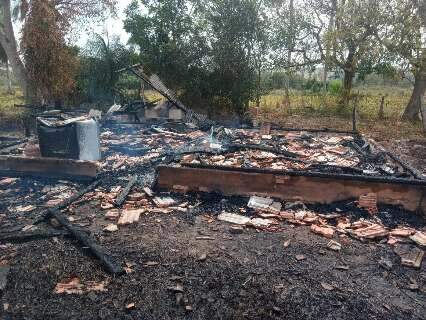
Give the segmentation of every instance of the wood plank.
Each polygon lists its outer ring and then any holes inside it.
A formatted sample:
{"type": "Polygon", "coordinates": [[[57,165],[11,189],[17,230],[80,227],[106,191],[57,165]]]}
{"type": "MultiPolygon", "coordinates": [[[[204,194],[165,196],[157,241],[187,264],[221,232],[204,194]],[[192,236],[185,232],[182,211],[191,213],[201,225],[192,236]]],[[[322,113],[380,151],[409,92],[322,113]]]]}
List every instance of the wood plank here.
{"type": "Polygon", "coordinates": [[[159,188],[182,190],[179,186],[184,186],[187,191],[219,192],[225,195],[236,195],[249,196],[254,195],[267,196],[290,201],[300,200],[306,203],[319,203],[326,204],[356,198],[363,194],[376,192],[379,203],[401,206],[410,211],[423,210],[425,206],[426,184],[391,181],[369,181],[359,178],[346,179],[334,177],[307,175],[287,175],[283,173],[260,172],[251,172],[215,169],[159,166],[157,184],[159,188]]]}
{"type": "Polygon", "coordinates": [[[37,176],[57,178],[72,178],[85,180],[94,178],[97,174],[98,164],[92,161],[87,161],[68,159],[49,158],[31,157],[7,156],[0,156],[0,176],[24,176],[28,175],[37,176]]]}

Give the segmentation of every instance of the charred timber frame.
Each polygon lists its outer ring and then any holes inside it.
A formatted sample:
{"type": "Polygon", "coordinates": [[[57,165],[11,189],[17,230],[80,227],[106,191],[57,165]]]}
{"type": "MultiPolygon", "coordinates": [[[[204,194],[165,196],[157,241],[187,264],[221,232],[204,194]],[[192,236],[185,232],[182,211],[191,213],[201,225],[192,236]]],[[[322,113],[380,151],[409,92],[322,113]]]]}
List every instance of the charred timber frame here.
{"type": "Polygon", "coordinates": [[[225,195],[232,195],[249,196],[254,195],[267,196],[290,201],[301,200],[307,203],[318,203],[327,204],[340,201],[358,198],[362,194],[373,192],[377,194],[379,203],[400,206],[407,210],[426,213],[426,180],[421,180],[342,174],[335,174],[294,171],[282,171],[266,169],[252,169],[216,166],[201,165],[167,166],[161,165],[157,167],[158,174],[157,187],[181,192],[193,191],[198,192],[219,192],[225,195]]]}
{"type": "Polygon", "coordinates": [[[0,176],[21,176],[19,177],[32,176],[50,178],[56,178],[71,179],[87,181],[92,180],[97,176],[98,164],[92,161],[87,161],[67,159],[30,157],[10,156],[0,156],[0,176]]]}

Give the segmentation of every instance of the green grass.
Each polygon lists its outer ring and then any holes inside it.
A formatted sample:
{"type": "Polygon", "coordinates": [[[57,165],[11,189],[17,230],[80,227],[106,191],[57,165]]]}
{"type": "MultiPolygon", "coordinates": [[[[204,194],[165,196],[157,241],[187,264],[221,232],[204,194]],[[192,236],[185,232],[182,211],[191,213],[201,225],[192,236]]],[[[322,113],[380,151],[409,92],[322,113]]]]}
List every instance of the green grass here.
{"type": "MultiPolygon", "coordinates": [[[[317,115],[322,116],[337,115],[343,117],[350,117],[352,108],[341,109],[339,106],[340,97],[332,95],[312,94],[294,91],[290,95],[290,106],[287,105],[284,92],[280,91],[275,91],[262,97],[260,105],[261,112],[270,113],[284,110],[287,115],[298,114],[317,115]]],[[[410,92],[406,90],[401,90],[386,94],[383,91],[369,92],[364,91],[354,92],[358,97],[358,105],[357,109],[361,118],[372,119],[378,117],[379,108],[382,96],[386,95],[384,109],[384,114],[386,119],[399,119],[410,98],[410,92]]],[[[353,105],[353,101],[350,103],[353,105]]]]}
{"type": "Polygon", "coordinates": [[[24,109],[22,108],[17,108],[13,105],[18,104],[23,104],[24,101],[21,90],[15,90],[15,94],[10,94],[5,90],[0,90],[0,119],[7,121],[10,120],[16,120],[20,118],[24,109]]]}
{"type": "MultiPolygon", "coordinates": [[[[340,97],[331,95],[311,94],[301,91],[291,91],[290,96],[290,105],[286,102],[284,90],[276,90],[262,97],[259,110],[255,108],[255,103],[251,103],[250,114],[260,121],[267,121],[286,126],[309,127],[325,127],[348,130],[352,129],[352,107],[355,101],[351,101],[351,106],[343,109],[339,106],[340,97]]],[[[376,137],[387,138],[416,138],[424,136],[421,124],[401,121],[401,116],[410,98],[411,90],[402,88],[374,87],[356,87],[353,93],[358,99],[357,107],[358,113],[358,129],[365,133],[369,133],[376,137]],[[385,95],[384,114],[384,119],[379,119],[379,106],[383,95],[385,95]]]]}

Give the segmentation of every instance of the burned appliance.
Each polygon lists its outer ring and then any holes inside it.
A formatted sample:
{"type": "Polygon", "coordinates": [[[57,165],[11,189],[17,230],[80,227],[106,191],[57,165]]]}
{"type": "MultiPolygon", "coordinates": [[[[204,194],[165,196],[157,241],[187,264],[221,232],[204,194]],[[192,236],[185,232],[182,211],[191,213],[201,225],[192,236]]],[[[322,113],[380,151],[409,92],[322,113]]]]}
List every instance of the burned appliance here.
{"type": "Polygon", "coordinates": [[[101,159],[99,132],[99,127],[97,122],[89,117],[84,116],[80,117],[67,119],[63,117],[37,117],[37,128],[41,155],[44,157],[63,158],[67,159],[90,160],[96,161],[101,159]]]}

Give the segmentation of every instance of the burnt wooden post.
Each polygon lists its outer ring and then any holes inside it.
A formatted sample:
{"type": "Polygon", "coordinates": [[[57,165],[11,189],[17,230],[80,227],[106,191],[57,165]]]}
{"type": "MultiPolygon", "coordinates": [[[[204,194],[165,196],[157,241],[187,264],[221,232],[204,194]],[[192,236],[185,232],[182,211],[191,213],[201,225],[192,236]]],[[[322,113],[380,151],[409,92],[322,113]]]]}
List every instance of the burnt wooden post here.
{"type": "Polygon", "coordinates": [[[353,108],[352,117],[352,131],[355,132],[357,131],[357,118],[356,120],[357,114],[357,103],[356,101],[353,108]]]}
{"type": "Polygon", "coordinates": [[[385,95],[383,95],[381,99],[380,107],[379,108],[379,112],[378,116],[380,120],[384,119],[384,109],[385,95]]]}

